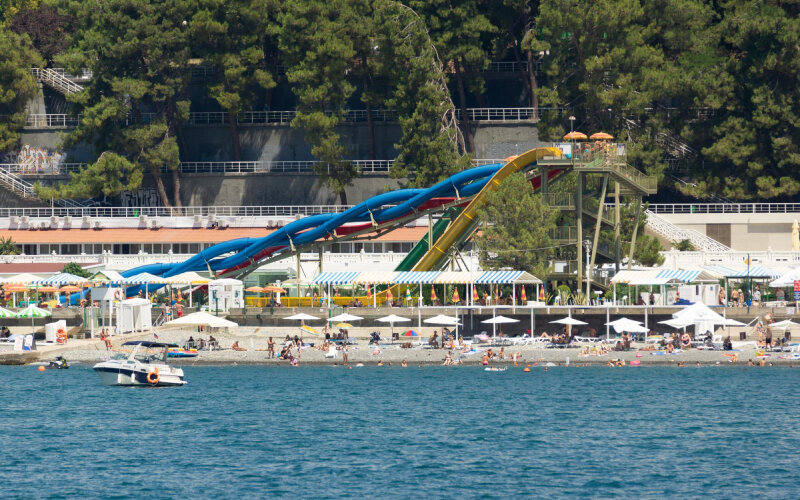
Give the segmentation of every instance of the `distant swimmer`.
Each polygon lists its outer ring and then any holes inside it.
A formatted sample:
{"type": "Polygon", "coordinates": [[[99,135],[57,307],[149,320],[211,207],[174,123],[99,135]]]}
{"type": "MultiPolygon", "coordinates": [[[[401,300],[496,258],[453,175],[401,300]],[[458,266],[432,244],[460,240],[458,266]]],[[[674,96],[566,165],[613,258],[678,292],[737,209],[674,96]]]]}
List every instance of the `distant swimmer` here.
{"type": "Polygon", "coordinates": [[[406,368],[408,366],[406,361],[404,360],[402,360],[401,365],[401,367],[406,368]]]}

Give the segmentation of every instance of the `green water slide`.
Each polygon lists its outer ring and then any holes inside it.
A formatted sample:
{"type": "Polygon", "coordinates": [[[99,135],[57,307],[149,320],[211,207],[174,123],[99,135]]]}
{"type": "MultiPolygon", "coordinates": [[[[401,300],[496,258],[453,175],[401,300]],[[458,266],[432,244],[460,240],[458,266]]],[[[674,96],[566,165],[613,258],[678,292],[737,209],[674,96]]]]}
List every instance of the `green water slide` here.
{"type": "Polygon", "coordinates": [[[435,242],[445,231],[452,220],[456,218],[461,211],[463,207],[451,207],[444,211],[439,220],[434,224],[430,233],[426,233],[424,237],[417,243],[407,255],[405,259],[394,270],[400,272],[405,271],[411,271],[416,264],[426,253],[429,249],[429,235],[431,233],[435,242]]]}

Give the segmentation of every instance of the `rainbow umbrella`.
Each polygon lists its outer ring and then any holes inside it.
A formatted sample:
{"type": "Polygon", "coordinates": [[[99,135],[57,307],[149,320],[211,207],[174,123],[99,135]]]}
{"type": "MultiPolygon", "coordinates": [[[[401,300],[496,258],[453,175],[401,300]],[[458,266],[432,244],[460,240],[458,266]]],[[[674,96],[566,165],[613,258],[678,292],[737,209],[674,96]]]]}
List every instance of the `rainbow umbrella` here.
{"type": "Polygon", "coordinates": [[[407,337],[419,337],[419,335],[416,331],[412,330],[408,330],[402,334],[402,336],[407,337]]]}

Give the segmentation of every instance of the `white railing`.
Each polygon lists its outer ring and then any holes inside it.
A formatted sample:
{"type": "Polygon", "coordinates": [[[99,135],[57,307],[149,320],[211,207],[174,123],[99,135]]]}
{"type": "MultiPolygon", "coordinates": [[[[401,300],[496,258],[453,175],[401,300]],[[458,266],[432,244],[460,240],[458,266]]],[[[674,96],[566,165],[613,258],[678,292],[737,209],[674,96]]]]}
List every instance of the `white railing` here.
{"type": "MultiPolygon", "coordinates": [[[[179,172],[189,174],[240,174],[263,173],[303,173],[312,174],[316,173],[315,167],[325,163],[318,161],[244,161],[240,162],[181,162],[179,172]]],[[[17,163],[15,164],[0,164],[0,168],[19,176],[66,175],[86,167],[87,163],[63,163],[51,165],[40,165],[28,163],[17,163]]],[[[395,160],[351,160],[361,174],[387,174],[395,160]]],[[[505,162],[501,159],[474,159],[471,164],[478,166],[505,162]]],[[[167,172],[166,167],[162,172],[167,172]]]]}
{"type": "Polygon", "coordinates": [[[663,218],[647,209],[647,227],[658,233],[672,242],[678,242],[684,240],[688,240],[693,244],[695,248],[705,251],[718,252],[727,252],[732,249],[715,240],[695,230],[683,229],[679,228],[663,218]]]}
{"type": "MultiPolygon", "coordinates": [[[[71,80],[82,80],[86,81],[90,80],[93,76],[93,72],[87,68],[83,68],[80,73],[76,75],[70,73],[64,68],[48,68],[48,70],[57,74],[64,78],[71,80]]],[[[31,73],[38,78],[38,74],[43,70],[39,68],[31,68],[31,73]]]]}
{"type": "Polygon", "coordinates": [[[26,117],[26,121],[24,127],[29,128],[68,128],[77,127],[81,119],[81,115],[58,114],[30,114],[26,117]]]}
{"type": "Polygon", "coordinates": [[[14,192],[26,198],[32,198],[34,195],[33,185],[30,183],[21,179],[8,170],[0,166],[0,182],[14,192]]]}
{"type": "MultiPolygon", "coordinates": [[[[557,112],[565,112],[567,108],[553,107],[523,107],[519,108],[467,108],[466,117],[472,121],[481,121],[500,122],[537,120],[542,113],[557,112]]],[[[285,111],[249,111],[240,113],[235,117],[238,125],[289,125],[293,119],[297,116],[297,112],[293,110],[285,111]]],[[[27,117],[25,127],[34,128],[65,128],[78,126],[82,115],[52,114],[32,114],[27,117]]],[[[219,125],[229,123],[230,115],[226,112],[195,112],[190,114],[186,124],[198,126],[205,125],[219,125]]],[[[396,110],[373,110],[369,113],[374,122],[396,122],[398,117],[396,110]]],[[[350,110],[343,113],[344,122],[355,123],[362,123],[367,121],[367,110],[350,110]]],[[[145,113],[138,116],[137,121],[141,123],[149,123],[158,119],[160,115],[153,113],[145,113]]],[[[463,119],[464,114],[459,108],[456,112],[458,119],[463,119]]]]}
{"type": "MultiPolygon", "coordinates": [[[[527,61],[502,61],[498,62],[490,62],[486,69],[483,71],[488,72],[496,72],[500,73],[505,72],[520,72],[527,71],[528,67],[527,61]]],[[[536,61],[534,64],[534,71],[539,72],[541,69],[541,61],[536,61]]]]}
{"type": "Polygon", "coordinates": [[[277,206],[186,206],[179,209],[163,207],[82,207],[68,208],[64,207],[46,208],[30,208],[26,207],[0,208],[0,218],[19,217],[42,218],[70,216],[74,218],[82,217],[101,218],[136,218],[140,216],[157,217],[191,217],[197,215],[205,217],[211,215],[222,217],[289,217],[342,212],[352,207],[352,205],[281,205],[277,206]]]}
{"type": "Polygon", "coordinates": [[[771,214],[800,213],[800,203],[679,203],[675,204],[653,204],[649,205],[649,210],[656,214],[757,214],[762,213],[771,214]]]}
{"type": "Polygon", "coordinates": [[[739,269],[746,265],[747,259],[750,259],[751,266],[762,266],[768,268],[787,268],[800,266],[800,252],[794,251],[774,251],[770,250],[760,251],[742,251],[730,250],[722,252],[712,251],[683,251],[671,250],[660,252],[665,258],[664,267],[675,269],[684,268],[696,268],[700,266],[720,266],[739,269]]]}
{"type": "Polygon", "coordinates": [[[33,75],[40,81],[61,92],[66,95],[73,94],[82,91],[83,87],[75,83],[66,76],[66,73],[62,73],[48,68],[43,69],[37,68],[32,68],[33,75]]]}

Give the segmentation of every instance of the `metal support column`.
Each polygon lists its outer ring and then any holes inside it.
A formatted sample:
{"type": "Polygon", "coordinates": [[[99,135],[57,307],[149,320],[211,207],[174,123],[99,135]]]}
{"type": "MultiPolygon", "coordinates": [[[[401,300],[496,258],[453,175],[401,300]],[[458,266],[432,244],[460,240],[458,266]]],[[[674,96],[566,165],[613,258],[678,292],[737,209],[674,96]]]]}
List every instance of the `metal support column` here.
{"type": "Polygon", "coordinates": [[[642,199],[640,195],[636,199],[636,208],[633,231],[631,239],[629,254],[628,259],[628,270],[630,270],[632,265],[632,261],[634,253],[640,218],[642,199]]]}
{"type": "Polygon", "coordinates": [[[583,278],[583,261],[582,257],[583,249],[583,223],[582,219],[583,215],[583,196],[585,177],[585,173],[579,173],[577,179],[577,184],[575,196],[576,216],[577,238],[576,245],[577,267],[577,276],[578,288],[580,288],[583,278]]]}
{"type": "Polygon", "coordinates": [[[615,230],[614,248],[615,272],[619,273],[621,260],[620,237],[620,217],[620,183],[616,180],[615,183],[614,201],[615,217],[614,232],[615,230]]]}

